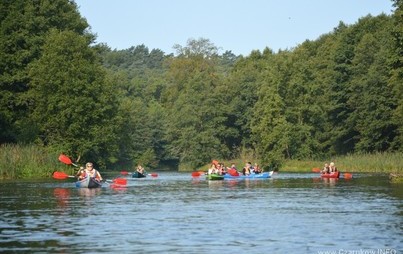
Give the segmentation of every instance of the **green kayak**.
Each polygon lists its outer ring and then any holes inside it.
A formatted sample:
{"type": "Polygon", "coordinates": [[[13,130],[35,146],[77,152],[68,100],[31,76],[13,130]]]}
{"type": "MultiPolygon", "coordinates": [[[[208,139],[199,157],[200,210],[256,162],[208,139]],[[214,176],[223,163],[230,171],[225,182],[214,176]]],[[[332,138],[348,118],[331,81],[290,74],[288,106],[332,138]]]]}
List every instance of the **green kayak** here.
{"type": "Polygon", "coordinates": [[[224,180],[224,176],[222,175],[214,174],[210,174],[208,175],[207,176],[207,180],[224,180]]]}

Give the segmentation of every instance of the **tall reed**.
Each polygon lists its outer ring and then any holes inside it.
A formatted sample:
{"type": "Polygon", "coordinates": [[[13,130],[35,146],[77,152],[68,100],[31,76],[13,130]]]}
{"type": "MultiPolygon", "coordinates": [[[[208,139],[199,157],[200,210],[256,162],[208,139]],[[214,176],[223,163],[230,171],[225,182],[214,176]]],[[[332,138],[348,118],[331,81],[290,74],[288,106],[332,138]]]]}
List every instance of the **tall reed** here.
{"type": "Polygon", "coordinates": [[[322,168],[325,163],[335,162],[336,166],[341,171],[348,172],[369,172],[388,173],[392,173],[403,174],[403,158],[402,154],[397,152],[392,153],[388,153],[384,153],[350,154],[349,155],[333,157],[328,160],[324,161],[318,161],[302,160],[304,161],[290,160],[286,161],[281,170],[285,171],[306,172],[311,170],[316,167],[322,168]]]}
{"type": "Polygon", "coordinates": [[[60,162],[57,161],[58,155],[50,153],[43,147],[35,145],[2,144],[0,147],[0,178],[5,179],[28,178],[36,178],[49,177],[53,171],[61,167],[60,162]]]}

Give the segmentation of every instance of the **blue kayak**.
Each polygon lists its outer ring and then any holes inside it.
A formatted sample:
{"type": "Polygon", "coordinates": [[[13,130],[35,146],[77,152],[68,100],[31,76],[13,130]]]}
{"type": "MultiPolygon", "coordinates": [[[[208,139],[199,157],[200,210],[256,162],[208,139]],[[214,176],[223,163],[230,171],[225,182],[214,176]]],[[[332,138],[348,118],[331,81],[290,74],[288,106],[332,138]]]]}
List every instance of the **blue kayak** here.
{"type": "Polygon", "coordinates": [[[75,185],[79,188],[97,188],[102,186],[102,183],[94,179],[96,178],[86,177],[84,179],[76,181],[75,185]]]}
{"type": "Polygon", "coordinates": [[[273,173],[273,171],[269,171],[271,172],[266,172],[258,174],[255,174],[253,173],[249,175],[245,175],[239,174],[239,176],[235,176],[228,174],[228,173],[224,175],[224,178],[227,179],[265,179],[270,178],[273,173]]]}

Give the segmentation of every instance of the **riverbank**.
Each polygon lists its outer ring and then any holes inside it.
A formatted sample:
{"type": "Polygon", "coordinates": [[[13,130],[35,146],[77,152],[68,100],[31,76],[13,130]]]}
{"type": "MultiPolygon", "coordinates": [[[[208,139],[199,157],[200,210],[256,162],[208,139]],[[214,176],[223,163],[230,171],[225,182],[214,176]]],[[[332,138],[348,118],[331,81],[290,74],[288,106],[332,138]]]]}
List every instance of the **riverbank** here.
{"type": "MultiPolygon", "coordinates": [[[[335,162],[337,168],[341,171],[354,173],[354,172],[388,173],[401,177],[403,173],[403,156],[399,153],[378,153],[374,154],[358,154],[334,157],[327,160],[286,160],[278,170],[279,171],[294,172],[312,172],[312,168],[322,168],[325,163],[335,162]]],[[[255,162],[254,160],[242,159],[235,159],[230,161],[226,160],[221,161],[227,166],[234,163],[238,169],[242,169],[246,161],[255,162]]],[[[210,165],[206,164],[196,170],[206,171],[210,165]]]]}
{"type": "Polygon", "coordinates": [[[317,160],[317,161],[306,160],[302,161],[298,160],[287,160],[281,168],[280,170],[284,171],[293,172],[310,172],[314,168],[323,168],[324,164],[333,161],[336,165],[339,170],[343,172],[360,172],[383,173],[391,173],[399,175],[403,173],[403,157],[401,153],[377,153],[375,154],[358,154],[342,156],[338,156],[330,159],[326,161],[325,160],[321,161],[317,160]]]}
{"type": "Polygon", "coordinates": [[[29,179],[50,177],[53,171],[63,168],[67,170],[68,166],[64,165],[57,161],[58,156],[56,153],[49,151],[43,147],[35,145],[26,145],[22,146],[14,144],[2,144],[0,147],[0,179],[29,179]]]}
{"type": "MultiPolygon", "coordinates": [[[[53,151],[48,151],[46,148],[34,145],[30,145],[24,146],[4,144],[0,146],[0,179],[22,179],[51,177],[52,173],[57,170],[66,172],[70,174],[74,174],[74,168],[64,165],[57,160],[59,154],[53,151]]],[[[278,170],[289,172],[312,172],[312,168],[322,168],[324,164],[333,161],[341,172],[348,172],[352,173],[357,172],[388,173],[394,181],[403,182],[403,158],[402,153],[394,153],[358,154],[343,156],[339,156],[325,160],[286,160],[278,170]]],[[[239,171],[242,169],[246,162],[256,163],[260,164],[260,161],[252,156],[245,155],[240,158],[232,160],[221,160],[227,167],[234,163],[239,171]]],[[[178,167],[180,172],[190,172],[194,170],[201,171],[207,171],[211,164],[206,164],[196,169],[183,165],[178,167]]],[[[266,165],[259,165],[263,168],[266,165]]]]}

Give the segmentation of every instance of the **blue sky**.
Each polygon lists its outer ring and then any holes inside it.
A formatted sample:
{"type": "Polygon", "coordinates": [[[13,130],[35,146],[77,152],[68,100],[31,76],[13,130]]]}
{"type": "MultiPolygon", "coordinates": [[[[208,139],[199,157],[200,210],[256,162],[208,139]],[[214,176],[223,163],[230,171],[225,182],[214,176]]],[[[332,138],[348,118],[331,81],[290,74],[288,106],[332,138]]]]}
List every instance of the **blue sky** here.
{"type": "Polygon", "coordinates": [[[291,49],[306,40],[315,40],[321,35],[332,31],[342,21],[347,24],[354,24],[360,18],[369,14],[376,16],[382,13],[391,14],[393,9],[391,0],[112,0],[75,0],[82,16],[86,18],[91,27],[91,31],[97,35],[97,43],[106,43],[113,49],[126,49],[132,46],[143,44],[150,49],[157,48],[168,54],[174,52],[172,48],[175,43],[186,47],[187,40],[191,38],[197,39],[201,37],[208,39],[216,46],[220,48],[220,53],[230,49],[234,54],[247,56],[253,50],[263,50],[266,46],[276,51],[280,49],[291,49]]]}

